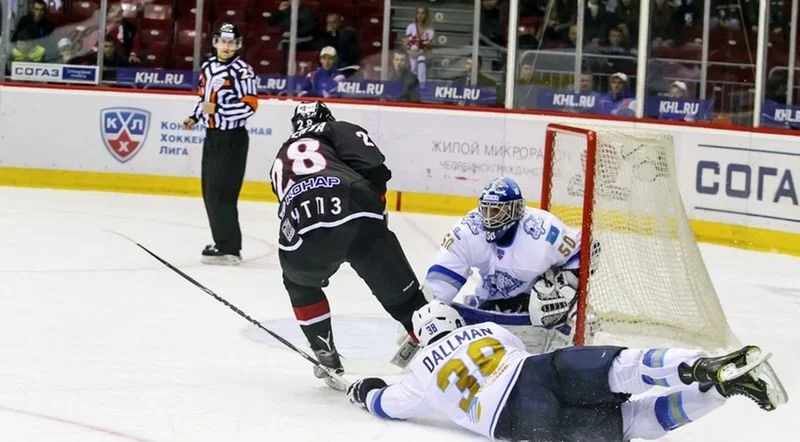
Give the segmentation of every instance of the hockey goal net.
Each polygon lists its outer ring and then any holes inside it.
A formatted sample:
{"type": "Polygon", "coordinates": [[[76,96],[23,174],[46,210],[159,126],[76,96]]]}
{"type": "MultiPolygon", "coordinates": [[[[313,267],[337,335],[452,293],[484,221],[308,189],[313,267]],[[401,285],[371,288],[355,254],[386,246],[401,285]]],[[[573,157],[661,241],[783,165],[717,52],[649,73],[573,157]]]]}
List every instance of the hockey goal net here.
{"type": "Polygon", "coordinates": [[[546,133],[541,201],[542,208],[555,214],[568,225],[581,230],[581,266],[575,344],[618,343],[653,346],[682,344],[711,350],[731,347],[738,343],[730,329],[706,269],[683,206],[677,183],[673,141],[670,135],[630,130],[588,129],[550,123],[546,133]],[[592,242],[600,248],[592,253],[592,242]]]}

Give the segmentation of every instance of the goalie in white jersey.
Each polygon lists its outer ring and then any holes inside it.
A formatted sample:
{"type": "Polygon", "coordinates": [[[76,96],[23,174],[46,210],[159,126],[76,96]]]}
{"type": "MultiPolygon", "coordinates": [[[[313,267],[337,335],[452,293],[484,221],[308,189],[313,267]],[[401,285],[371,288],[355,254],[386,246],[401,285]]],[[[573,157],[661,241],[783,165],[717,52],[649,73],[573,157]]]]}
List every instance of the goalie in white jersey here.
{"type": "Polygon", "coordinates": [[[381,418],[405,419],[437,413],[445,415],[460,426],[492,439],[550,441],[625,441],[635,438],[656,439],[719,408],[733,395],[743,395],[768,412],[787,401],[786,392],[766,360],[769,356],[755,346],[748,346],[724,356],[708,357],[695,350],[673,348],[633,349],[611,346],[570,347],[539,355],[528,354],[521,340],[499,325],[490,322],[466,326],[456,310],[438,300],[415,312],[413,319],[414,331],[423,347],[409,366],[410,372],[402,382],[389,386],[381,378],[367,378],[356,381],[348,389],[349,400],[381,418]],[[657,386],[670,388],[661,394],[629,400],[631,394],[640,394],[657,386]]]}
{"type": "MultiPolygon", "coordinates": [[[[479,199],[479,207],[471,211],[448,232],[444,239],[434,265],[429,268],[424,284],[427,294],[450,305],[475,267],[479,271],[480,281],[475,292],[466,296],[464,303],[453,304],[469,324],[490,321],[506,326],[523,339],[532,351],[547,351],[570,344],[571,329],[566,322],[577,300],[579,256],[581,241],[580,232],[568,227],[554,215],[546,211],[527,207],[519,186],[511,177],[501,177],[493,180],[485,187],[479,199]]],[[[593,253],[600,251],[598,246],[593,248],[593,253]]]]}

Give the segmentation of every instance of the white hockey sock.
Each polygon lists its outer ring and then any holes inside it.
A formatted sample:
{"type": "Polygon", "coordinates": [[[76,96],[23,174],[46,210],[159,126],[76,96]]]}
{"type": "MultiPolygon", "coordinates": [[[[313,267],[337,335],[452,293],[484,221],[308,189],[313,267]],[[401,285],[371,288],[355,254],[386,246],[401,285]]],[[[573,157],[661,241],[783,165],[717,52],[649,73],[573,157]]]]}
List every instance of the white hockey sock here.
{"type": "Polygon", "coordinates": [[[618,355],[609,371],[609,385],[612,392],[635,394],[643,393],[654,386],[672,387],[685,385],[680,379],[678,373],[678,366],[684,362],[691,365],[700,357],[705,356],[702,351],[677,348],[660,348],[658,349],[630,349],[624,350],[618,355]]]}
{"type": "Polygon", "coordinates": [[[699,391],[699,386],[695,384],[671,389],[663,395],[642,397],[622,404],[621,408],[623,419],[623,440],[640,439],[656,439],[662,437],[668,432],[701,418],[709,413],[725,404],[725,399],[713,388],[704,393],[699,391]]]}

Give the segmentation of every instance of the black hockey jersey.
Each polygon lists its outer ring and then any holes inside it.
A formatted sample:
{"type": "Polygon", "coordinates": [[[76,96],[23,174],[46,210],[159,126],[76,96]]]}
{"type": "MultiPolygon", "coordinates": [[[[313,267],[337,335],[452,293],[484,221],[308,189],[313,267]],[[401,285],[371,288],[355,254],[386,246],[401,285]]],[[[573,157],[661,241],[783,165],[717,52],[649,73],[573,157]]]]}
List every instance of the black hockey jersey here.
{"type": "Polygon", "coordinates": [[[336,227],[353,219],[366,217],[382,219],[385,208],[386,183],[391,177],[391,173],[384,163],[385,157],[371,139],[366,130],[357,125],[342,121],[334,121],[315,124],[291,134],[279,150],[270,172],[272,189],[280,202],[278,216],[280,220],[279,247],[284,250],[295,250],[302,244],[302,235],[315,229],[336,227]]]}

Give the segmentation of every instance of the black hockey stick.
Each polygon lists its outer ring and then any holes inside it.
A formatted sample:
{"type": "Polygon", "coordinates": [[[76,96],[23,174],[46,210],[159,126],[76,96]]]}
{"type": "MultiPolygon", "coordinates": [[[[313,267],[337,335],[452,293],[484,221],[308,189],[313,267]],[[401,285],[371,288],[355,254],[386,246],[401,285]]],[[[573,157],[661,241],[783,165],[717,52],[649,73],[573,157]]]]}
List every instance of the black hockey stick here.
{"type": "Polygon", "coordinates": [[[176,273],[220,302],[251,323],[267,333],[284,345],[297,353],[305,359],[326,372],[338,385],[340,390],[345,391],[351,383],[333,370],[323,365],[316,359],[281,336],[267,328],[234,305],[165,260],[141,244],[129,237],[117,232],[109,231],[122,237],[132,242],[171,270],[176,273]]]}

